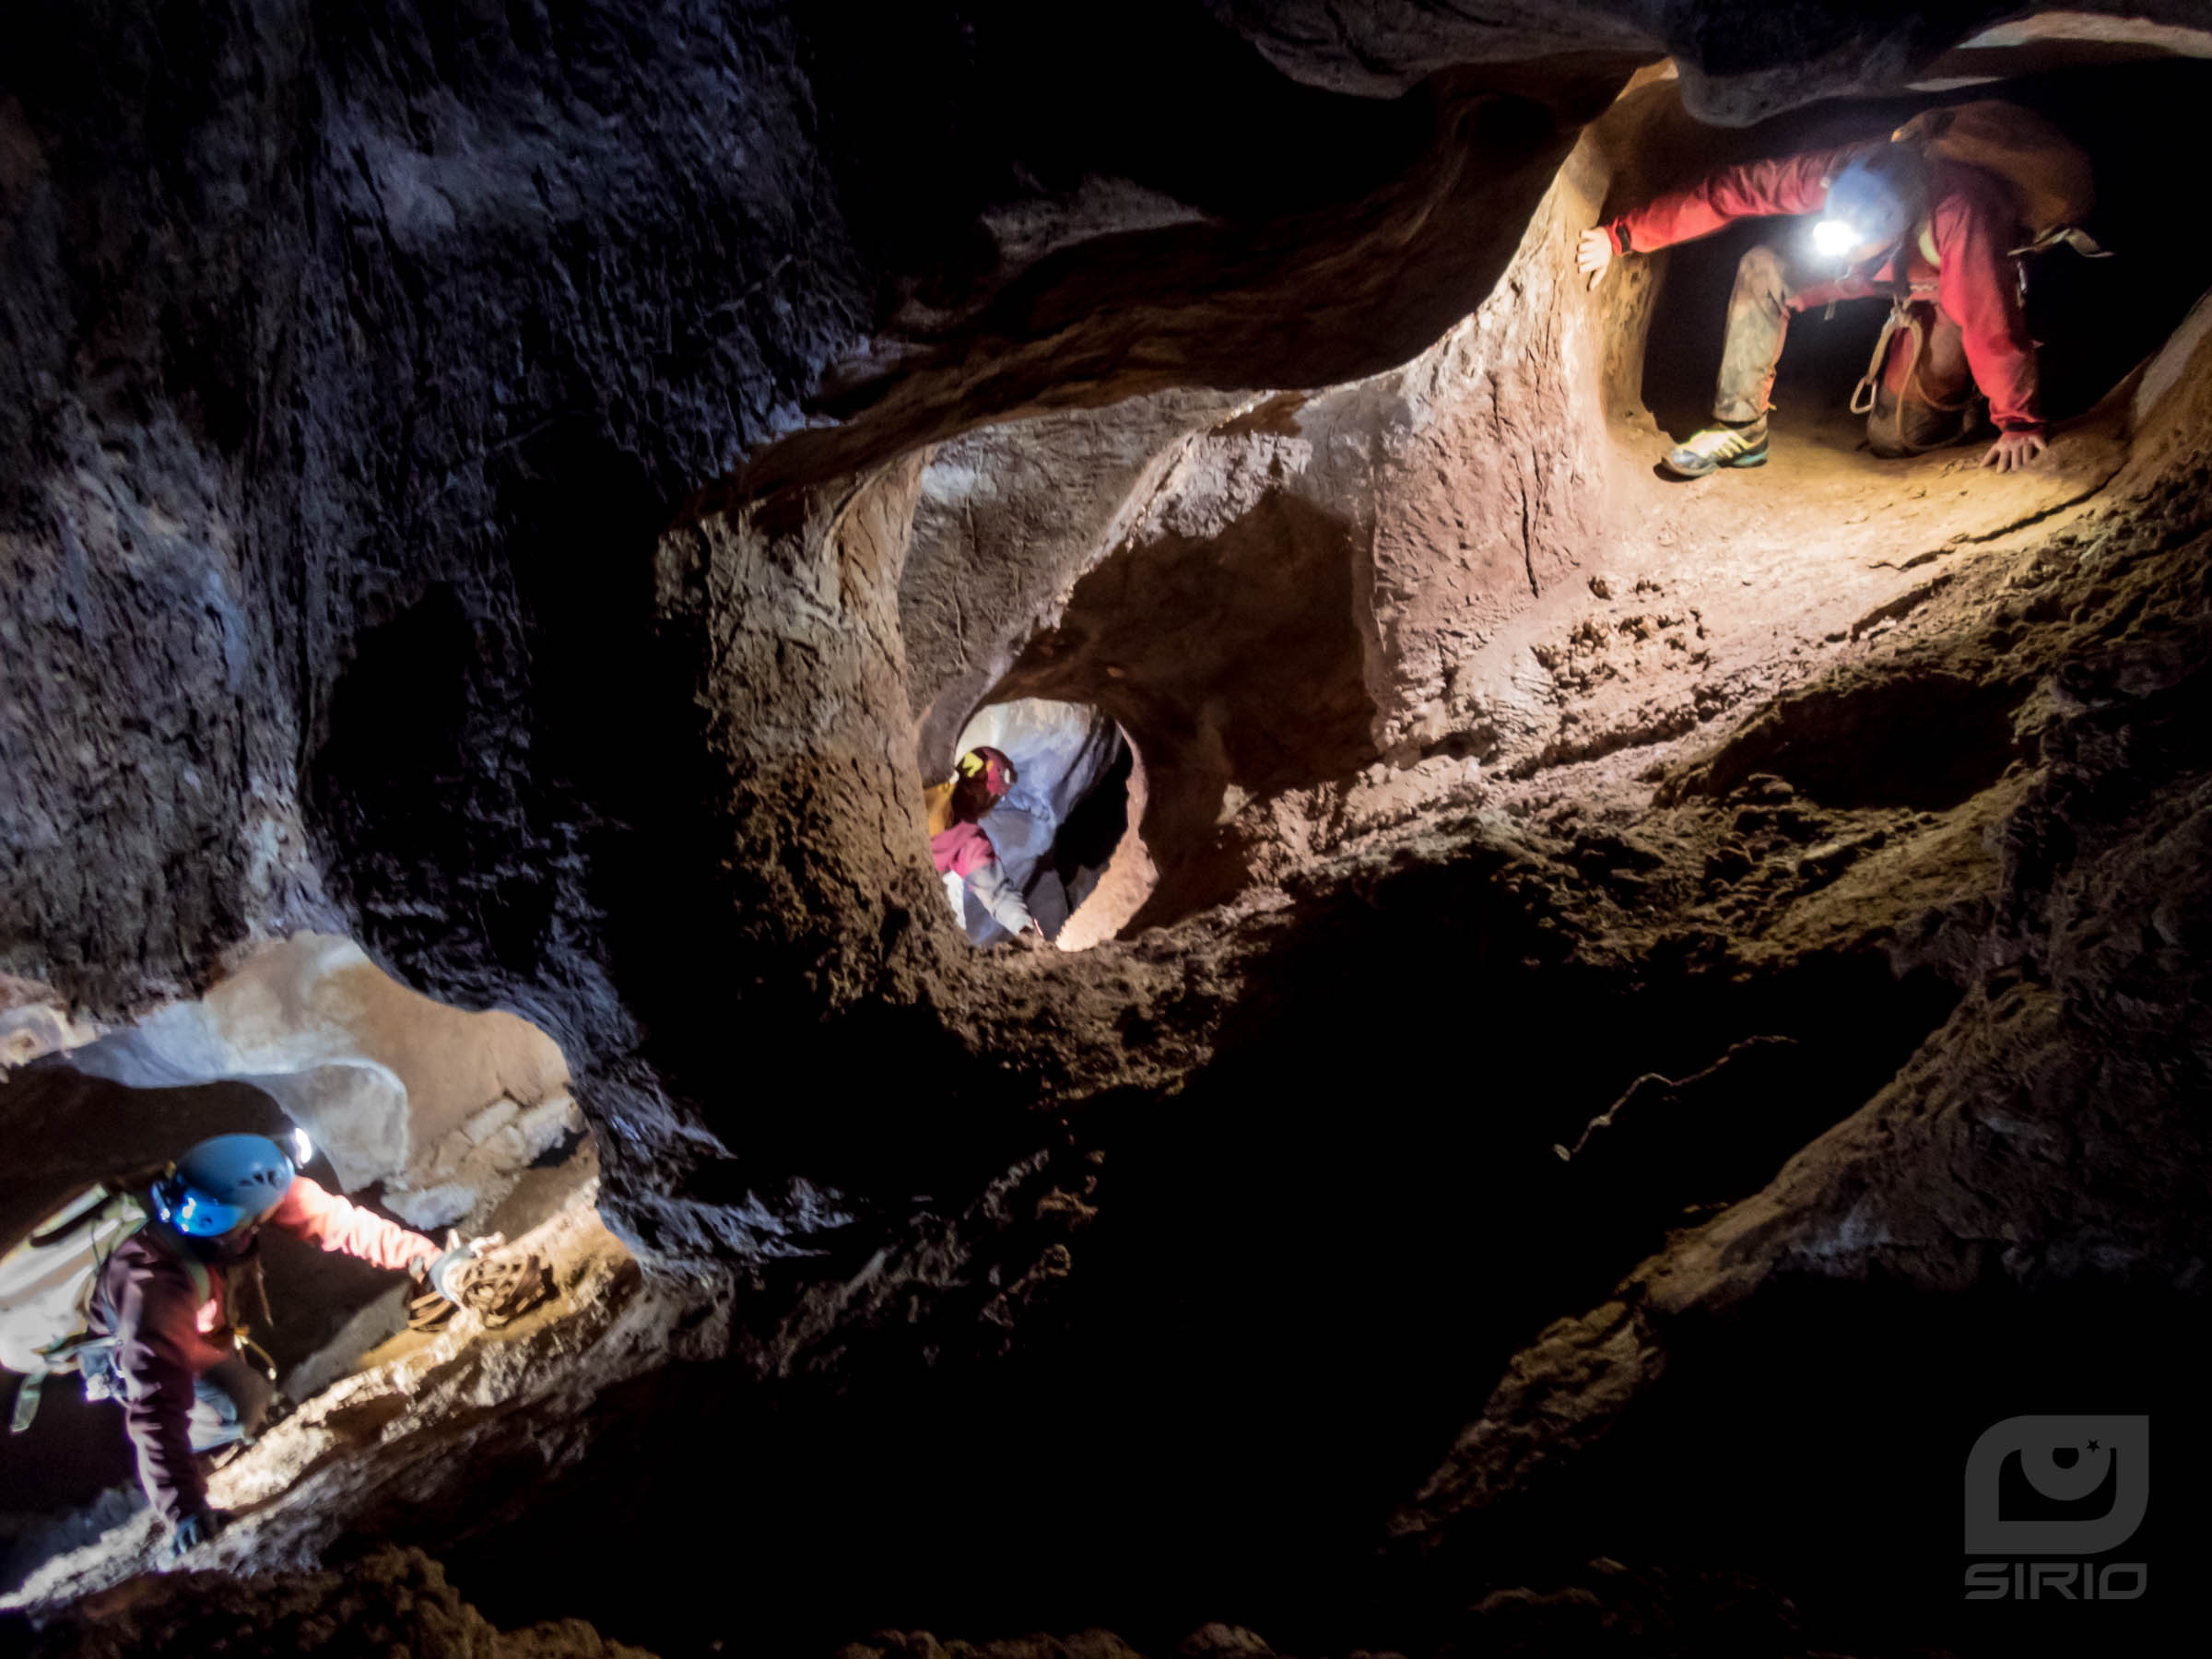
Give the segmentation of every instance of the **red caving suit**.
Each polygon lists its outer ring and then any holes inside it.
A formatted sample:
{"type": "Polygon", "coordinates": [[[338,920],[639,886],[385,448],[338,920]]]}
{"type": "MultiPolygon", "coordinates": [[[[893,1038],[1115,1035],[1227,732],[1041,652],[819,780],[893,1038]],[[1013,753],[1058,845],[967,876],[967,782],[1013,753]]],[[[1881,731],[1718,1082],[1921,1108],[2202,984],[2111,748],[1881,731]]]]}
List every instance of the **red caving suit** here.
{"type": "MultiPolygon", "coordinates": [[[[2040,430],[2035,344],[2027,332],[2019,302],[2017,262],[2008,251],[2019,234],[2015,211],[2004,182],[1985,171],[1941,157],[1930,158],[1930,229],[1937,260],[1932,265],[1912,238],[1906,242],[1902,272],[1888,257],[1830,280],[1791,289],[1784,302],[1793,312],[1842,300],[1889,297],[1901,277],[1915,300],[1932,302],[1943,322],[1958,328],[1972,380],[1988,398],[1993,420],[2005,431],[2040,430]]],[[[1611,221],[1606,227],[1618,252],[1649,252],[1707,235],[1743,217],[1813,214],[1825,205],[1830,182],[1854,155],[1880,148],[1877,142],[1729,167],[1611,221]]]]}

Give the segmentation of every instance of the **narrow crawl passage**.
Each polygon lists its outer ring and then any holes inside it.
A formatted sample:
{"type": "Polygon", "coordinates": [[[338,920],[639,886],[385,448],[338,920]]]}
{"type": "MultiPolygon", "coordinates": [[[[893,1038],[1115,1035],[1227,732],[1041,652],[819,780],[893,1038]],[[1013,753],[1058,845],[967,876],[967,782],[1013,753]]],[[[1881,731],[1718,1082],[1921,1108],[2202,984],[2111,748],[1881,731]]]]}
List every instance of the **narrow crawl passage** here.
{"type": "Polygon", "coordinates": [[[1979,461],[2003,426],[2039,414],[2062,447],[2097,406],[2162,343],[2205,287],[2202,231],[2179,226],[2153,159],[2187,141],[2212,76],[2202,64],[2180,62],[2051,72],[1927,98],[1841,102],[1795,112],[1739,134],[1692,131],[1673,112],[1653,120],[1664,88],[1633,95],[1613,119],[1642,122],[1635,167],[1607,198],[1605,224],[1650,253],[1623,253],[1624,264],[1656,263],[1662,274],[1641,349],[1641,399],[1672,440],[1758,413],[1759,373],[1782,345],[1771,405],[1781,414],[1766,460],[1794,476],[1818,479],[1853,453],[1875,474],[1901,449],[1948,448],[1979,461]],[[1992,219],[1993,240],[2007,250],[2060,223],[2091,240],[2051,244],[2019,257],[1994,249],[1985,272],[1969,234],[1976,214],[1992,219]],[[1863,222],[1874,243],[1901,234],[1900,252],[1880,267],[1835,251],[1844,225],[1863,222]],[[1680,193],[1721,165],[1751,169],[1695,203],[1680,193]],[[1861,376],[1875,407],[1860,431],[1839,418],[1861,376]],[[1912,329],[1887,332],[1883,322],[1909,274],[1912,329]],[[1833,161],[1799,179],[1800,159],[1842,158],[1853,145],[1868,146],[1869,163],[1833,161]],[[1817,211],[1798,212],[1817,176],[1834,193],[1817,211]],[[2008,341],[2027,342],[2023,379],[2007,367],[2008,341]]]}

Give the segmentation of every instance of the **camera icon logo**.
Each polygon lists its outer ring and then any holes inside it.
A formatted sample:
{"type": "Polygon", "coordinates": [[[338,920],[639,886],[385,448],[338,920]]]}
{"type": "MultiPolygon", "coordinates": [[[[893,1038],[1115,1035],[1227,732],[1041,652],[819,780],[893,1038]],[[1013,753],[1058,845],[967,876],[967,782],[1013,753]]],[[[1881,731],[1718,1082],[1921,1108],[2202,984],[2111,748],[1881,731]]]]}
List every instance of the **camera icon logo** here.
{"type": "Polygon", "coordinates": [[[1967,1459],[1964,1497],[1964,1548],[1971,1556],[2062,1555],[2078,1558],[2108,1552],[2127,1541],[2138,1530],[2147,1508],[2147,1416],[2027,1415],[2001,1420],[1980,1436],[1967,1459]]]}

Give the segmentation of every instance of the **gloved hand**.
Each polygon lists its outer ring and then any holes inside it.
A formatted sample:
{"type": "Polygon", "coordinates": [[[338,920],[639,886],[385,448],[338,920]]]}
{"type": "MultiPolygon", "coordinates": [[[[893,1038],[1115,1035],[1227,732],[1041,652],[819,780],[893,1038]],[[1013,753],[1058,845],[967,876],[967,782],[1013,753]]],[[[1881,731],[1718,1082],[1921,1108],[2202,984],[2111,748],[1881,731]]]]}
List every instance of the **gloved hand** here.
{"type": "Polygon", "coordinates": [[[185,1516],[174,1528],[168,1551],[168,1559],[174,1561],[200,1545],[209,1542],[228,1524],[229,1517],[227,1512],[211,1509],[203,1509],[185,1516]]]}
{"type": "Polygon", "coordinates": [[[459,1307],[457,1277],[461,1270],[505,1242],[502,1234],[485,1235],[464,1242],[457,1231],[449,1230],[445,1251],[429,1264],[424,1276],[433,1290],[459,1307]]]}

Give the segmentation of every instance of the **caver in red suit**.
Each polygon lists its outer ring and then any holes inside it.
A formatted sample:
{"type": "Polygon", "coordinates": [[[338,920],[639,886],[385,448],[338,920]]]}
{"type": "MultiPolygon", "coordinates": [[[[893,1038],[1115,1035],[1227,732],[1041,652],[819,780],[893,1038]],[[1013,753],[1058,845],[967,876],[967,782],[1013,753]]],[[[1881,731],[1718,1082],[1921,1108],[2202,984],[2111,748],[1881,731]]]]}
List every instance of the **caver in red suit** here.
{"type": "Polygon", "coordinates": [[[1901,241],[1859,264],[1822,272],[1805,247],[1761,244],[1743,256],[1733,298],[1715,411],[1722,422],[1740,426],[1764,417],[1790,315],[1835,301],[1884,298],[1907,302],[1910,321],[1890,341],[1869,433],[1877,453],[1900,454],[1958,436],[1974,387],[1988,397],[1992,418],[2004,433],[2041,432],[2035,346],[2023,323],[2017,261],[2007,250],[2018,241],[2016,210],[2002,181],[1982,169],[1939,156],[1886,154],[1900,147],[1877,142],[1730,167],[1614,219],[1602,228],[1615,253],[1649,252],[1706,235],[1745,217],[1817,214],[1829,205],[1830,187],[1855,161],[1916,174],[1911,223],[1901,241]]]}

